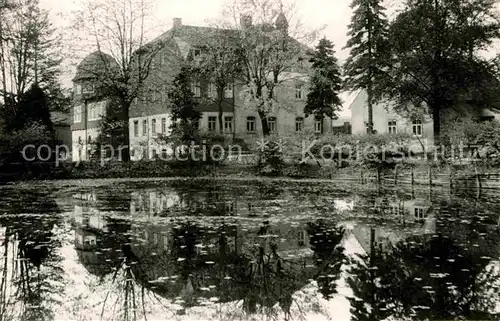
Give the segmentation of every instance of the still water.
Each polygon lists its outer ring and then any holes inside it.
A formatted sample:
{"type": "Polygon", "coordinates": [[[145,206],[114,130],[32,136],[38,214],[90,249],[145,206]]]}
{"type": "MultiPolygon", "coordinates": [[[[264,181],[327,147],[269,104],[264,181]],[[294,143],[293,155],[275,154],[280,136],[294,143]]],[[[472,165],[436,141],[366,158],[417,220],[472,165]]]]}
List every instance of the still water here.
{"type": "Polygon", "coordinates": [[[0,320],[358,320],[496,320],[500,311],[500,200],[494,195],[482,195],[469,190],[411,189],[326,183],[270,181],[172,181],[103,181],[57,182],[0,186],[0,320]]]}

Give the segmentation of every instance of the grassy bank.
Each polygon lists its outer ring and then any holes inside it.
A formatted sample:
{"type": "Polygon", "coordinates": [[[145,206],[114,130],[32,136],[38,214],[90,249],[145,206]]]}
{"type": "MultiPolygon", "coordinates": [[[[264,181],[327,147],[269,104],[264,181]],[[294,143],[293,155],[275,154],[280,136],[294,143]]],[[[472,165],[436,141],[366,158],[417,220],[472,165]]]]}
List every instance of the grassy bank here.
{"type": "Polygon", "coordinates": [[[179,162],[149,161],[137,162],[109,162],[102,165],[98,162],[66,163],[56,167],[50,163],[34,163],[17,165],[4,168],[0,177],[2,182],[17,181],[44,180],[126,178],[183,177],[278,177],[298,179],[345,180],[362,184],[369,183],[386,183],[398,185],[411,185],[456,186],[496,188],[500,188],[500,168],[480,167],[475,169],[470,166],[456,166],[434,163],[408,164],[400,164],[388,166],[348,166],[340,168],[329,164],[313,164],[279,163],[279,166],[266,164],[249,165],[233,164],[210,164],[179,162]]]}

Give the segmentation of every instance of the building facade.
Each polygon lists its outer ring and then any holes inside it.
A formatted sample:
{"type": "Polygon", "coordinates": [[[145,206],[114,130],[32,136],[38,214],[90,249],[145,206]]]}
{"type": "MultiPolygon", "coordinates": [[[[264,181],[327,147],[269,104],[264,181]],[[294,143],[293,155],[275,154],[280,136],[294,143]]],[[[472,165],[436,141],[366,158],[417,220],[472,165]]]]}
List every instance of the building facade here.
{"type": "Polygon", "coordinates": [[[115,66],[116,62],[111,56],[100,52],[94,52],[86,57],[77,67],[76,75],[73,80],[73,101],[71,114],[72,118],[71,130],[72,140],[72,160],[76,162],[90,160],[96,150],[96,141],[100,133],[100,129],[101,121],[108,111],[109,103],[112,98],[104,90],[101,85],[102,81],[97,81],[99,74],[102,70],[107,70],[111,67],[115,66]]]}
{"type": "MultiPolygon", "coordinates": [[[[433,146],[433,122],[426,112],[415,113],[414,117],[406,117],[396,112],[390,102],[381,102],[373,105],[373,128],[376,133],[383,134],[408,133],[415,137],[415,140],[419,140],[426,146],[433,146]]],[[[367,95],[366,91],[362,90],[357,95],[349,107],[351,111],[351,118],[352,134],[357,135],[366,133],[368,118],[367,95]]]]}
{"type": "MultiPolygon", "coordinates": [[[[172,28],[152,41],[150,44],[160,44],[151,64],[150,72],[139,94],[130,107],[128,118],[131,160],[152,159],[169,151],[159,137],[169,134],[172,123],[167,93],[182,65],[188,60],[196,63],[197,57],[201,56],[208,41],[212,41],[215,32],[213,28],[183,25],[181,18],[175,18],[172,28]]],[[[249,108],[243,93],[245,86],[237,79],[224,90],[223,98],[219,99],[215,85],[208,79],[200,78],[192,81],[191,88],[199,104],[197,108],[202,114],[198,125],[201,132],[221,133],[230,138],[243,139],[246,143],[253,144],[262,136],[261,120],[255,108],[249,108]],[[218,101],[222,102],[222,131],[220,127],[218,101]]],[[[88,160],[93,152],[92,143],[99,134],[100,121],[109,103],[105,98],[95,93],[92,81],[92,75],[84,71],[104,61],[114,64],[114,59],[107,55],[102,57],[97,53],[93,53],[83,60],[79,67],[74,81],[75,95],[74,100],[72,134],[73,146],[73,160],[88,160]]],[[[282,73],[279,87],[275,88],[274,95],[280,106],[268,115],[267,122],[271,133],[282,134],[304,131],[313,131],[319,134],[331,132],[332,124],[331,119],[316,119],[312,116],[305,117],[303,110],[306,102],[308,84],[307,67],[304,62],[304,67],[282,73]]],[[[273,28],[288,28],[283,16],[279,16],[273,28]]],[[[242,28],[252,27],[251,17],[242,17],[242,28]]],[[[237,30],[226,30],[228,34],[237,30]]]]}

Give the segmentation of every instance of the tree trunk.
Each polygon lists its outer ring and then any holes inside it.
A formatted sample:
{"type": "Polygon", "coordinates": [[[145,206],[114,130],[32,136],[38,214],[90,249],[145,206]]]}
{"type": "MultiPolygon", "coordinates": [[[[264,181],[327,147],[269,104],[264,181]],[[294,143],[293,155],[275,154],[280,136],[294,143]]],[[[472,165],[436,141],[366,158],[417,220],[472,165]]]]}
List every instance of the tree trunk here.
{"type": "Polygon", "coordinates": [[[222,116],[223,118],[223,100],[224,90],[223,88],[219,90],[217,102],[218,104],[218,122],[220,134],[223,135],[224,131],[223,124],[222,116]]]}
{"type": "Polygon", "coordinates": [[[125,162],[129,162],[130,160],[130,145],[129,124],[129,115],[130,107],[131,103],[124,100],[122,100],[122,108],[123,106],[122,115],[124,123],[123,133],[124,137],[123,142],[123,146],[119,146],[120,149],[120,147],[124,147],[121,151],[121,160],[125,162]]]}
{"type": "Polygon", "coordinates": [[[368,99],[367,97],[368,113],[367,132],[369,135],[373,134],[373,115],[372,96],[372,88],[371,83],[370,83],[367,88],[367,93],[368,99]]]}
{"type": "Polygon", "coordinates": [[[371,31],[372,26],[371,15],[368,15],[368,28],[369,28],[367,36],[368,37],[367,41],[368,47],[368,84],[367,89],[368,117],[367,132],[369,135],[373,134],[373,117],[372,94],[372,39],[372,29],[371,31]]]}
{"type": "Polygon", "coordinates": [[[268,136],[269,134],[269,128],[265,112],[261,110],[260,109],[258,113],[261,121],[262,131],[263,136],[268,136]]]}
{"type": "Polygon", "coordinates": [[[435,103],[432,107],[431,105],[432,110],[433,126],[434,145],[439,147],[440,134],[441,126],[440,107],[439,103],[435,103]]]}

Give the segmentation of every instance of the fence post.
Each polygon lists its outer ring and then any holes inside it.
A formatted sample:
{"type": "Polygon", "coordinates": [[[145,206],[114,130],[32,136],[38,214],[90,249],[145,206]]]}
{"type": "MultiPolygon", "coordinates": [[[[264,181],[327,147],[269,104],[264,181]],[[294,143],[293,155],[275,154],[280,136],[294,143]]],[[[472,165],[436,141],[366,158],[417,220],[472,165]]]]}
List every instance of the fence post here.
{"type": "Polygon", "coordinates": [[[449,186],[451,190],[453,187],[453,168],[451,163],[449,166],[449,186]]]}
{"type": "Polygon", "coordinates": [[[398,173],[398,163],[395,167],[394,178],[395,185],[397,185],[398,173]]]}
{"type": "Polygon", "coordinates": [[[377,180],[380,185],[381,180],[380,169],[377,165],[377,180]]]}
{"type": "Polygon", "coordinates": [[[476,180],[479,190],[481,190],[482,186],[481,185],[481,181],[479,171],[478,173],[476,162],[474,162],[474,168],[475,172],[476,180]]]}

